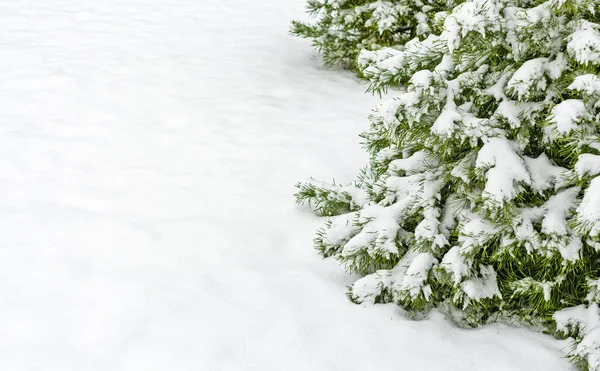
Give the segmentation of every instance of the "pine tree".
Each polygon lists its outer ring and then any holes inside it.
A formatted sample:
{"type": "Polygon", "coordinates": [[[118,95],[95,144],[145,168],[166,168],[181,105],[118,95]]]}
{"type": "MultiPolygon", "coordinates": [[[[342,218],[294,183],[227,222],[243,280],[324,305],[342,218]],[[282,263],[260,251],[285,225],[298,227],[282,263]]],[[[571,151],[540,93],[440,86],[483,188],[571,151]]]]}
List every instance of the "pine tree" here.
{"type": "Polygon", "coordinates": [[[321,53],[326,64],[337,65],[350,69],[356,69],[356,59],[361,49],[376,50],[386,47],[394,47],[399,48],[406,42],[417,36],[422,37],[430,33],[434,25],[433,15],[439,11],[448,9],[450,5],[454,4],[456,0],[391,0],[387,1],[377,0],[309,0],[307,4],[308,11],[317,21],[313,24],[294,21],[292,25],[291,34],[312,39],[314,45],[321,53]]]}
{"type": "Polygon", "coordinates": [[[477,325],[508,318],[535,323],[557,334],[575,338],[572,359],[584,369],[600,370],[600,177],[600,2],[593,0],[467,0],[448,13],[438,13],[435,18],[443,23],[443,30],[422,40],[413,39],[401,50],[390,48],[361,52],[357,65],[376,92],[393,86],[401,90],[400,95],[375,107],[370,117],[370,129],[361,135],[371,160],[355,183],[346,185],[309,182],[298,184],[297,202],[307,203],[319,214],[331,217],[317,235],[314,243],[323,256],[337,258],[348,270],[365,276],[349,287],[349,297],[356,303],[396,302],[417,317],[437,306],[461,324],[477,325]]]}

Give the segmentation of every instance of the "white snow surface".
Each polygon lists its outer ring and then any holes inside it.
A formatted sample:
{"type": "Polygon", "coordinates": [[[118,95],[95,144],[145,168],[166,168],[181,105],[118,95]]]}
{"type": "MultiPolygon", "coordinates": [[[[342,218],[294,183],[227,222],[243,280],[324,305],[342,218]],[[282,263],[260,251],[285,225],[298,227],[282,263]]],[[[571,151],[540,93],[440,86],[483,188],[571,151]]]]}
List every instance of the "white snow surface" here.
{"type": "Polygon", "coordinates": [[[2,230],[0,248],[0,371],[136,370],[378,370],[392,367],[415,370],[569,370],[560,350],[566,344],[528,330],[495,325],[476,330],[458,330],[435,312],[429,320],[414,322],[404,319],[396,305],[356,306],[345,298],[345,285],[352,281],[335,262],[321,261],[312,247],[313,233],[322,221],[293,204],[294,182],[312,176],[321,179],[352,179],[356,170],[367,161],[356,135],[365,128],[368,111],[376,103],[350,73],[324,69],[307,42],[287,36],[289,20],[304,18],[304,0],[258,1],[182,0],[51,0],[43,1],[0,1],[0,151],[0,223],[2,230]]]}

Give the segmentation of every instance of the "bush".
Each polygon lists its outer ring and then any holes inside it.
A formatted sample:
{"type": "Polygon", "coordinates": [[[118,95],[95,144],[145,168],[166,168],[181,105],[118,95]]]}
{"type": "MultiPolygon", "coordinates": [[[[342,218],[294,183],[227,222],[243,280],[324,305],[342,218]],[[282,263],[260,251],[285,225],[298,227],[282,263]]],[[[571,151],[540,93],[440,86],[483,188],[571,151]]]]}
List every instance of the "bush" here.
{"type": "Polygon", "coordinates": [[[600,299],[600,92],[600,3],[594,0],[467,0],[447,14],[439,14],[434,18],[443,24],[443,31],[408,42],[402,50],[391,48],[361,52],[357,66],[376,92],[396,85],[402,92],[374,109],[370,117],[370,129],[361,135],[372,159],[355,184],[343,185],[310,181],[298,185],[297,202],[309,204],[319,214],[333,216],[317,234],[315,244],[324,257],[335,257],[351,271],[365,276],[352,285],[348,294],[354,302],[394,302],[418,316],[435,307],[443,308],[462,324],[476,325],[509,317],[541,325],[558,335],[574,337],[573,360],[585,369],[600,370],[600,317],[597,304],[600,299]]]}
{"type": "Polygon", "coordinates": [[[421,37],[431,32],[433,25],[433,16],[437,11],[447,10],[454,0],[393,0],[389,1],[371,0],[309,0],[307,6],[309,13],[318,20],[313,24],[308,24],[296,21],[292,22],[291,34],[312,39],[315,47],[320,51],[326,64],[337,65],[350,69],[356,70],[356,59],[361,49],[376,50],[385,47],[400,47],[406,42],[417,36],[421,37]]]}

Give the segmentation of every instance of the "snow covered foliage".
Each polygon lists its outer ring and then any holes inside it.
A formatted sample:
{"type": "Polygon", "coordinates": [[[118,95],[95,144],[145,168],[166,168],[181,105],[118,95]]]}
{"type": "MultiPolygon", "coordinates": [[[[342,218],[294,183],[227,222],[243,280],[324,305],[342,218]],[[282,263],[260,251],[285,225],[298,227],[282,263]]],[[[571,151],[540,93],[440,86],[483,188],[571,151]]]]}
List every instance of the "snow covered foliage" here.
{"type": "Polygon", "coordinates": [[[292,34],[312,39],[314,46],[322,53],[325,63],[341,65],[346,68],[355,69],[357,57],[362,49],[371,50],[377,50],[386,47],[400,48],[406,42],[415,37],[423,37],[435,29],[435,13],[446,10],[457,1],[453,0],[309,0],[307,4],[308,12],[317,19],[313,24],[309,24],[296,21],[292,22],[292,34]]]}
{"type": "Polygon", "coordinates": [[[600,321],[596,304],[600,299],[600,119],[600,2],[593,0],[469,0],[436,17],[443,24],[442,31],[409,41],[402,50],[390,48],[361,52],[357,65],[376,92],[395,85],[401,94],[375,108],[370,117],[371,128],[361,136],[372,159],[355,185],[325,185],[311,181],[299,184],[298,202],[310,204],[320,214],[334,215],[319,232],[314,242],[323,255],[337,258],[351,271],[364,275],[350,289],[349,295],[354,302],[394,302],[417,314],[435,307],[460,308],[464,323],[477,324],[508,317],[544,324],[578,340],[572,357],[591,370],[600,370],[600,342],[596,327],[600,321]],[[596,317],[570,323],[564,312],[588,306],[596,317]]]}

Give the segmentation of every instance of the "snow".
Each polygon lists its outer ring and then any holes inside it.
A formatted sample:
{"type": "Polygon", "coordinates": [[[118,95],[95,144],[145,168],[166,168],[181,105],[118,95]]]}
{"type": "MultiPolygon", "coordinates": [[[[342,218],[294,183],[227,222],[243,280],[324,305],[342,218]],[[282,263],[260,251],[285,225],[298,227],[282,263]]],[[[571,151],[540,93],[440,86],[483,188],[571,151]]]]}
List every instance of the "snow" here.
{"type": "Polygon", "coordinates": [[[407,14],[408,8],[404,5],[395,5],[390,2],[384,1],[377,1],[379,2],[372,3],[367,6],[373,10],[373,14],[371,19],[367,22],[366,26],[370,26],[375,22],[380,35],[386,31],[393,30],[394,26],[398,21],[398,16],[407,14]]]}
{"type": "Polygon", "coordinates": [[[537,191],[541,192],[555,185],[559,186],[563,184],[561,183],[563,175],[568,171],[568,169],[553,165],[546,154],[542,153],[536,158],[532,158],[527,156],[523,156],[524,161],[531,178],[531,188],[537,191]]]}
{"type": "Polygon", "coordinates": [[[584,103],[582,100],[574,99],[567,99],[554,106],[552,109],[550,121],[554,124],[558,133],[564,135],[578,128],[577,122],[582,118],[586,118],[588,114],[584,103]]]}
{"type": "Polygon", "coordinates": [[[417,151],[409,157],[401,159],[397,159],[390,162],[390,169],[393,171],[404,171],[410,174],[415,174],[424,172],[428,167],[435,166],[435,163],[432,165],[429,164],[427,152],[423,151],[417,151]]]}
{"type": "Polygon", "coordinates": [[[472,153],[467,155],[462,159],[458,163],[452,170],[451,173],[452,176],[461,179],[464,183],[468,184],[470,181],[470,172],[474,166],[476,159],[476,153],[472,153]]]}
{"type": "Polygon", "coordinates": [[[442,136],[450,137],[453,133],[455,129],[455,123],[462,119],[462,115],[458,111],[454,100],[449,98],[441,112],[430,129],[432,133],[442,136]]]}
{"type": "Polygon", "coordinates": [[[465,37],[468,32],[478,32],[484,37],[486,33],[486,27],[490,25],[490,20],[499,18],[500,12],[500,5],[498,1],[480,0],[474,0],[457,5],[452,11],[452,14],[445,19],[444,24],[444,32],[447,42],[449,50],[452,53],[458,45],[461,37],[465,37]]]}
{"type": "Polygon", "coordinates": [[[520,102],[512,100],[504,100],[499,103],[498,107],[495,112],[495,115],[503,117],[507,120],[511,127],[512,128],[517,128],[521,126],[521,117],[522,113],[527,111],[531,109],[534,105],[530,103],[526,102],[520,102]]]}
{"type": "Polygon", "coordinates": [[[551,62],[548,62],[545,66],[545,70],[549,77],[555,80],[560,78],[565,70],[567,69],[568,65],[568,60],[563,53],[559,53],[555,59],[551,62]]]}
{"type": "Polygon", "coordinates": [[[583,305],[565,309],[555,313],[553,317],[556,321],[558,330],[563,331],[571,327],[576,327],[580,329],[580,340],[575,347],[574,352],[586,358],[590,370],[600,370],[600,322],[599,309],[597,303],[592,303],[587,308],[583,305]]]}
{"type": "Polygon", "coordinates": [[[396,115],[398,111],[399,106],[402,102],[396,99],[390,99],[385,101],[378,104],[376,108],[373,109],[372,114],[371,112],[372,117],[376,117],[382,122],[390,126],[396,119],[396,115]]]}
{"type": "MultiPolygon", "coordinates": [[[[540,243],[540,239],[538,234],[534,227],[534,223],[541,219],[546,210],[540,207],[532,207],[530,208],[525,208],[520,210],[520,215],[513,219],[512,226],[516,240],[524,244],[527,252],[531,252],[539,247],[540,243]]],[[[560,213],[557,217],[561,217],[560,213]]]]}
{"type": "Polygon", "coordinates": [[[449,243],[445,235],[439,233],[440,222],[439,218],[441,214],[439,209],[435,207],[428,207],[423,209],[423,220],[416,226],[414,235],[417,240],[422,239],[427,240],[432,242],[432,247],[436,248],[440,248],[449,244],[449,243]]]}
{"type": "Polygon", "coordinates": [[[526,10],[525,12],[527,16],[527,21],[531,23],[539,22],[541,21],[549,18],[551,14],[548,8],[548,3],[543,3],[537,6],[526,10]]]}
{"type": "Polygon", "coordinates": [[[471,251],[473,247],[482,246],[498,231],[497,226],[475,214],[472,214],[463,218],[467,221],[462,227],[460,231],[461,233],[458,239],[461,244],[461,253],[467,253],[471,251]]]}
{"type": "Polygon", "coordinates": [[[379,270],[379,271],[364,277],[356,281],[352,286],[353,299],[358,301],[361,303],[368,303],[375,304],[376,298],[375,293],[380,293],[379,287],[382,286],[389,287],[391,284],[391,276],[392,272],[388,270],[379,270]]]}
{"type": "MultiPolygon", "coordinates": [[[[504,73],[494,84],[484,90],[486,93],[494,97],[498,101],[506,98],[504,93],[504,89],[508,81],[512,75],[511,73],[504,73]]],[[[501,106],[502,104],[504,102],[501,102],[501,106]]]]}
{"type": "Polygon", "coordinates": [[[553,318],[556,322],[558,332],[567,330],[568,326],[575,326],[584,325],[587,321],[588,315],[588,311],[584,305],[580,305],[575,307],[571,307],[558,311],[554,313],[553,318]]]}
{"type": "Polygon", "coordinates": [[[574,167],[575,172],[581,177],[585,175],[596,176],[594,175],[600,174],[600,156],[592,154],[586,153],[578,156],[578,160],[574,167]]]}
{"type": "Polygon", "coordinates": [[[356,213],[346,213],[331,219],[331,227],[327,229],[327,233],[324,237],[324,241],[329,245],[336,246],[341,246],[348,242],[348,240],[361,230],[360,228],[354,225],[353,221],[356,217],[356,213]],[[348,229],[349,225],[351,227],[349,231],[348,229]]]}
{"type": "Polygon", "coordinates": [[[584,74],[586,75],[577,76],[572,84],[568,88],[572,90],[576,90],[583,91],[589,95],[599,93],[600,91],[600,79],[597,75],[589,74],[584,74]]]}
{"type": "Polygon", "coordinates": [[[360,233],[350,239],[344,246],[342,252],[342,256],[352,256],[363,250],[367,247],[370,254],[387,257],[398,253],[398,249],[395,243],[396,236],[400,227],[396,221],[407,207],[407,203],[400,202],[388,207],[383,207],[379,205],[372,205],[363,209],[360,215],[359,220],[361,224],[365,224],[360,233]]]}
{"type": "Polygon", "coordinates": [[[428,300],[431,293],[431,288],[425,284],[430,271],[438,262],[436,258],[430,253],[421,253],[417,256],[416,256],[406,271],[401,285],[402,289],[407,291],[412,298],[416,298],[422,292],[425,299],[428,300]]]}
{"type": "Polygon", "coordinates": [[[542,223],[542,232],[546,234],[552,234],[564,236],[568,234],[569,230],[567,218],[571,209],[576,205],[576,200],[577,196],[580,191],[580,187],[572,187],[561,191],[550,197],[548,201],[543,205],[544,213],[544,217],[542,223]]]}
{"type": "Polygon", "coordinates": [[[471,266],[471,261],[462,256],[460,252],[460,248],[457,246],[453,246],[444,256],[442,261],[440,265],[443,269],[452,274],[454,284],[458,284],[468,273],[471,266]]]}
{"type": "Polygon", "coordinates": [[[504,138],[497,137],[489,139],[480,150],[476,162],[476,168],[483,169],[487,169],[486,177],[487,179],[484,191],[485,196],[489,202],[500,204],[505,201],[511,200],[518,194],[518,183],[531,184],[531,179],[529,173],[523,160],[515,151],[512,142],[504,138]]]}
{"type": "Polygon", "coordinates": [[[479,300],[486,298],[501,297],[496,278],[498,277],[492,266],[481,266],[480,269],[481,277],[476,277],[468,279],[461,284],[462,289],[469,298],[475,300],[479,300]]]}
{"type": "Polygon", "coordinates": [[[598,65],[600,58],[600,32],[597,25],[591,22],[585,21],[580,21],[580,23],[576,28],[576,29],[568,38],[567,51],[574,57],[576,61],[582,64],[589,64],[598,65]]]}
{"type": "Polygon", "coordinates": [[[589,232],[590,236],[597,236],[600,232],[600,177],[596,177],[591,181],[589,186],[586,190],[583,199],[577,209],[577,219],[585,228],[589,232]]]}
{"type": "Polygon", "coordinates": [[[544,78],[544,73],[549,60],[546,58],[537,58],[528,60],[520,67],[515,72],[508,82],[507,87],[508,89],[516,94],[519,100],[523,100],[524,97],[529,97],[533,91],[545,90],[546,82],[544,78]]]}
{"type": "Polygon", "coordinates": [[[294,183],[306,177],[348,179],[367,161],[356,136],[365,126],[369,109],[376,104],[351,74],[324,69],[307,42],[287,36],[288,21],[304,17],[304,0],[269,1],[165,0],[52,0],[0,3],[0,102],[0,152],[0,225],[4,226],[0,248],[0,369],[4,371],[57,370],[179,370],[357,370],[396,367],[423,370],[569,370],[560,350],[566,344],[532,331],[495,325],[472,331],[457,329],[436,313],[422,323],[406,320],[396,305],[355,306],[346,299],[343,287],[352,281],[334,261],[321,261],[311,246],[314,232],[323,221],[293,204],[294,183]]]}
{"type": "Polygon", "coordinates": [[[580,257],[580,252],[583,247],[583,244],[581,240],[577,238],[572,238],[567,245],[563,246],[559,246],[559,252],[564,260],[573,262],[578,260],[580,257]]]}
{"type": "Polygon", "coordinates": [[[421,70],[412,75],[411,80],[410,78],[409,84],[417,88],[425,89],[429,88],[432,80],[433,80],[434,76],[433,72],[432,72],[428,70],[421,70]]]}

